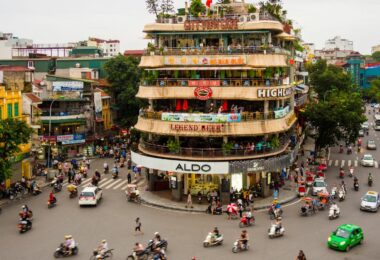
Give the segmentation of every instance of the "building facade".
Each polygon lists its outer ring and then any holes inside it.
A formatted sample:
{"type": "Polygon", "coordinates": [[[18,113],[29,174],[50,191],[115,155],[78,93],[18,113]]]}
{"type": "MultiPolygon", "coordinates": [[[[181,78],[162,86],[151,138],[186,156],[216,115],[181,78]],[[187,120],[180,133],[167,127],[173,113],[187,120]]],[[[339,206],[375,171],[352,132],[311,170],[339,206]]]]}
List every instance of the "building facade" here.
{"type": "Polygon", "coordinates": [[[108,57],[108,58],[116,56],[120,53],[120,41],[118,40],[106,40],[92,37],[91,36],[87,42],[88,47],[89,46],[93,46],[97,47],[101,50],[102,50],[104,57],[108,57]]]}
{"type": "Polygon", "coordinates": [[[25,48],[32,45],[33,41],[29,39],[25,39],[16,37],[11,33],[4,33],[0,32],[0,59],[11,59],[12,57],[12,52],[13,48],[25,48]]]}
{"type": "Polygon", "coordinates": [[[335,36],[334,38],[330,39],[329,39],[325,42],[325,46],[324,49],[327,50],[334,50],[336,49],[344,51],[353,51],[353,41],[341,38],[340,36],[335,36]]]}
{"type": "Polygon", "coordinates": [[[376,52],[380,52],[380,44],[375,46],[374,46],[371,48],[372,54],[376,52]]]}
{"type": "Polygon", "coordinates": [[[295,61],[295,54],[293,42],[297,39],[284,31],[284,25],[268,15],[259,13],[248,14],[246,3],[233,3],[238,11],[234,16],[209,18],[205,16],[198,17],[180,16],[146,25],[144,31],[152,41],[141,60],[140,67],[145,70],[137,96],[148,101],[149,107],[141,110],[135,129],[142,133],[140,142],[132,153],[132,161],[144,168],[148,177],[150,190],[158,190],[167,189],[175,199],[181,200],[186,193],[206,195],[213,191],[217,191],[226,203],[231,188],[236,190],[257,188],[262,196],[270,196],[273,183],[279,181],[279,172],[294,160],[294,148],[297,143],[297,118],[294,112],[295,100],[295,69],[299,60],[295,61]]]}

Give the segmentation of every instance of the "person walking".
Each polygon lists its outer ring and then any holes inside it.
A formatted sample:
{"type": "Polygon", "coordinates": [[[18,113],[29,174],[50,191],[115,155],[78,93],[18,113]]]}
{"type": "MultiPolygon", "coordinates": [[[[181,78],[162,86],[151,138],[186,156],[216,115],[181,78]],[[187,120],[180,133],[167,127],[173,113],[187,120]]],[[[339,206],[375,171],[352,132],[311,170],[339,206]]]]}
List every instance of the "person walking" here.
{"type": "Polygon", "coordinates": [[[68,182],[71,183],[73,181],[74,175],[73,169],[70,167],[68,171],[68,182]]]}
{"type": "Polygon", "coordinates": [[[132,183],[131,182],[132,177],[130,171],[131,170],[128,170],[127,177],[128,184],[132,183]]]}
{"type": "Polygon", "coordinates": [[[142,225],[139,217],[137,217],[135,221],[135,235],[139,232],[141,234],[143,234],[142,230],[141,232],[141,227],[142,225]]]}
{"type": "Polygon", "coordinates": [[[187,203],[186,208],[193,208],[192,199],[191,193],[189,191],[187,199],[187,203]]]}
{"type": "Polygon", "coordinates": [[[304,250],[300,250],[298,256],[297,255],[296,260],[306,260],[306,257],[303,251],[304,250]]]}

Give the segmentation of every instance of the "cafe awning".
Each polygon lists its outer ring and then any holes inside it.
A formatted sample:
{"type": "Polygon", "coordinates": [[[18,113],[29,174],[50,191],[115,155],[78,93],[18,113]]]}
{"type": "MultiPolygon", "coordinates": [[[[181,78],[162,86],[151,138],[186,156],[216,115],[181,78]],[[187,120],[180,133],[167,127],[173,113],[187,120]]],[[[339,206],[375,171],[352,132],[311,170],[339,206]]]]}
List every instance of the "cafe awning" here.
{"type": "Polygon", "coordinates": [[[308,93],[309,89],[309,87],[307,85],[303,84],[298,84],[295,88],[296,91],[299,91],[305,94],[306,93],[308,93]]]}

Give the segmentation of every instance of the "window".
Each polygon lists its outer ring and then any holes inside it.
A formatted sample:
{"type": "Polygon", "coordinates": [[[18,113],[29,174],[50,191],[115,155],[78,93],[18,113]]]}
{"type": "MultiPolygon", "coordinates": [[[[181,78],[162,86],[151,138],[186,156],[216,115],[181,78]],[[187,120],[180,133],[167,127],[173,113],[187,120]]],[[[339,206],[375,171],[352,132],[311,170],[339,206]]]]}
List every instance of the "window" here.
{"type": "Polygon", "coordinates": [[[19,105],[20,104],[16,103],[14,105],[14,116],[17,117],[19,116],[19,105]]]}
{"type": "Polygon", "coordinates": [[[28,61],[27,66],[29,68],[34,68],[34,61],[28,61]]]}
{"type": "Polygon", "coordinates": [[[12,104],[8,104],[7,107],[8,112],[7,110],[7,112],[8,118],[12,118],[13,114],[12,109],[12,104]]]}

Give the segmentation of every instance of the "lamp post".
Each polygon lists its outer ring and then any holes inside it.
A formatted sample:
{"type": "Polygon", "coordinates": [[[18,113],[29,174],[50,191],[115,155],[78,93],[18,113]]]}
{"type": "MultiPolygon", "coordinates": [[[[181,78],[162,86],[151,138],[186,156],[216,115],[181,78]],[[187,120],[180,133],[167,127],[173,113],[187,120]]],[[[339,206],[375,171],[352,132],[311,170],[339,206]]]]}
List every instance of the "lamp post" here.
{"type": "Polygon", "coordinates": [[[50,164],[51,164],[50,160],[51,154],[51,143],[50,139],[51,133],[51,121],[52,107],[53,103],[57,100],[53,100],[50,105],[49,112],[49,138],[48,136],[49,140],[49,144],[48,155],[48,160],[47,158],[48,166],[46,167],[50,168],[50,164]]]}

